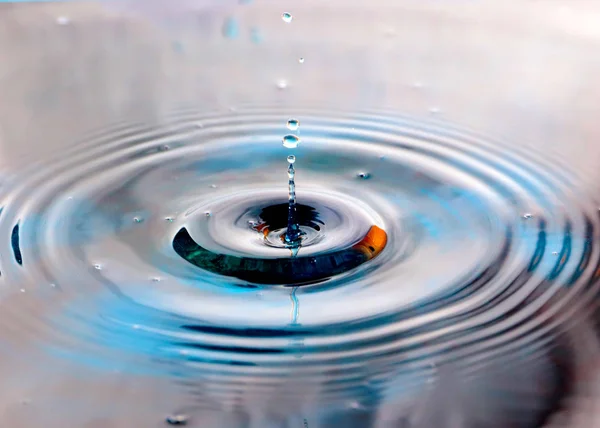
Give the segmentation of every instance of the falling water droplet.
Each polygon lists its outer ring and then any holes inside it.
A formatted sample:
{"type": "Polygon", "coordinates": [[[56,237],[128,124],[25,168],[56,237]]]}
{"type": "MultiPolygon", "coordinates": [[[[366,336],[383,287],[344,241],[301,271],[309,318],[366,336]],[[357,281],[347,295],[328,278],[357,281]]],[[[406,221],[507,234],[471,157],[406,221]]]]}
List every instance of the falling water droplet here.
{"type": "Polygon", "coordinates": [[[299,126],[299,121],[296,119],[289,119],[287,123],[287,128],[292,131],[294,131],[298,130],[299,126]]]}
{"type": "Polygon", "coordinates": [[[210,211],[207,211],[204,213],[206,217],[211,217],[211,215],[212,215],[210,211]]]}
{"type": "Polygon", "coordinates": [[[68,25],[70,22],[70,18],[66,16],[60,16],[56,18],[56,21],[58,25],[68,25]]]}
{"type": "Polygon", "coordinates": [[[288,163],[292,164],[295,163],[296,158],[295,157],[294,155],[289,155],[287,158],[288,163]]]}
{"type": "Polygon", "coordinates": [[[165,217],[165,221],[172,223],[174,220],[174,218],[172,217],[165,217]]]}
{"type": "Polygon", "coordinates": [[[94,267],[96,270],[101,270],[102,268],[103,267],[99,264],[95,264],[94,267]]]}
{"type": "Polygon", "coordinates": [[[296,148],[298,145],[300,141],[299,137],[298,137],[294,135],[286,135],[285,137],[284,135],[282,142],[284,147],[289,148],[296,148]]]}
{"type": "Polygon", "coordinates": [[[277,88],[281,90],[286,89],[288,85],[287,81],[283,79],[282,79],[277,82],[277,88]]]}
{"type": "Polygon", "coordinates": [[[557,251],[553,251],[552,254],[553,256],[557,256],[559,253],[557,251]]]}
{"type": "Polygon", "coordinates": [[[161,278],[159,277],[156,277],[152,278],[152,281],[155,282],[160,282],[161,280],[161,278]]]}
{"type": "Polygon", "coordinates": [[[282,15],[282,18],[284,22],[289,23],[293,20],[293,16],[289,13],[288,12],[284,12],[282,15]]]}
{"type": "Polygon", "coordinates": [[[365,179],[365,180],[370,178],[371,177],[370,173],[366,172],[359,172],[357,175],[358,178],[365,179]]]}
{"type": "Polygon", "coordinates": [[[525,213],[523,216],[524,219],[530,219],[534,216],[530,213],[525,213]]]}
{"type": "Polygon", "coordinates": [[[298,61],[300,62],[298,63],[302,63],[300,64],[304,63],[305,59],[302,57],[300,57],[298,61]]]}
{"type": "Polygon", "coordinates": [[[133,219],[135,223],[141,223],[143,220],[139,217],[134,217],[134,219],[133,219]]]}
{"type": "Polygon", "coordinates": [[[170,425],[186,425],[189,419],[188,416],[182,414],[178,414],[176,415],[171,415],[166,418],[166,422],[170,425]]]}

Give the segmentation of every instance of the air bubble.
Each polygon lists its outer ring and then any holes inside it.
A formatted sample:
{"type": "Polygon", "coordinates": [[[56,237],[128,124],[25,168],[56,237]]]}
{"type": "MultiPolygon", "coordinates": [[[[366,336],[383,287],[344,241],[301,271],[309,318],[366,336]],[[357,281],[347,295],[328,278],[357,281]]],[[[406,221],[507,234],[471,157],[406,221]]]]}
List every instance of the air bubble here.
{"type": "Polygon", "coordinates": [[[22,288],[21,287],[20,292],[25,293],[26,291],[26,290],[22,288]]]}
{"type": "Polygon", "coordinates": [[[284,136],[282,142],[284,147],[289,148],[296,148],[298,145],[300,141],[299,137],[289,134],[291,135],[288,135],[284,136]]]}
{"type": "Polygon", "coordinates": [[[139,217],[134,217],[133,220],[136,223],[140,223],[144,220],[139,217]]]}
{"type": "Polygon", "coordinates": [[[211,183],[210,188],[214,188],[212,189],[217,188],[217,185],[216,184],[212,184],[211,183]]]}
{"type": "Polygon", "coordinates": [[[293,16],[290,13],[286,12],[282,14],[282,18],[284,22],[289,23],[293,20],[293,16]]]}
{"type": "Polygon", "coordinates": [[[206,217],[211,217],[211,215],[212,215],[210,211],[207,211],[204,213],[206,217]]]}
{"type": "Polygon", "coordinates": [[[365,179],[365,180],[370,178],[371,177],[370,173],[366,172],[359,172],[357,175],[357,177],[361,179],[365,179]]]}
{"type": "Polygon", "coordinates": [[[298,63],[302,63],[300,64],[304,63],[305,59],[302,57],[300,57],[298,61],[300,62],[298,63]]]}
{"type": "Polygon", "coordinates": [[[172,217],[165,217],[165,221],[172,223],[174,220],[174,218],[172,217]]]}
{"type": "Polygon", "coordinates": [[[181,414],[177,414],[179,415],[171,415],[166,418],[166,422],[170,425],[180,425],[182,426],[187,424],[189,420],[188,416],[181,414]]]}
{"type": "Polygon", "coordinates": [[[95,264],[94,267],[96,270],[100,270],[102,269],[102,265],[98,264],[95,264]]]}
{"type": "Polygon", "coordinates": [[[282,79],[277,82],[277,88],[281,90],[286,89],[288,85],[287,81],[282,79]]]}
{"type": "Polygon", "coordinates": [[[289,119],[287,123],[287,128],[292,131],[295,131],[299,129],[299,121],[296,119],[289,119]]]}
{"type": "Polygon", "coordinates": [[[530,213],[525,213],[523,216],[524,219],[530,219],[534,216],[530,213]]]}
{"type": "Polygon", "coordinates": [[[154,282],[160,282],[161,280],[161,278],[159,277],[153,277],[152,280],[154,282]]]}
{"type": "Polygon", "coordinates": [[[296,159],[294,155],[289,155],[287,158],[288,163],[292,164],[295,163],[296,159]]]}
{"type": "Polygon", "coordinates": [[[553,251],[552,254],[554,256],[558,256],[559,253],[557,251],[553,251]]]}

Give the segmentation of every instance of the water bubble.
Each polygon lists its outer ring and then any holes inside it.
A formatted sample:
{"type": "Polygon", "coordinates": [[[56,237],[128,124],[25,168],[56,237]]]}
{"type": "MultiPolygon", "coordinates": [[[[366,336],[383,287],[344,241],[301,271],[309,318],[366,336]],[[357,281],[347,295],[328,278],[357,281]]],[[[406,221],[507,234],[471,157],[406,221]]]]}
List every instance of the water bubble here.
{"type": "Polygon", "coordinates": [[[287,157],[287,161],[291,164],[295,163],[295,161],[296,159],[294,155],[290,155],[287,157]]]}
{"type": "Polygon", "coordinates": [[[214,188],[212,189],[217,188],[217,185],[216,184],[212,184],[211,183],[210,188],[214,188]]]}
{"type": "Polygon", "coordinates": [[[100,264],[95,264],[94,267],[96,270],[100,270],[102,269],[102,265],[100,264]]]}
{"type": "Polygon", "coordinates": [[[288,135],[284,136],[282,142],[284,147],[289,148],[296,148],[298,145],[300,141],[299,137],[289,134],[291,135],[288,135]]]}
{"type": "Polygon", "coordinates": [[[172,223],[174,220],[174,218],[169,216],[170,217],[165,217],[165,221],[172,223]]]}
{"type": "Polygon", "coordinates": [[[139,217],[134,217],[133,220],[136,223],[140,223],[144,220],[139,217]]]}
{"type": "Polygon", "coordinates": [[[211,217],[211,215],[212,215],[210,211],[207,211],[204,213],[206,217],[211,217]]]}
{"type": "Polygon", "coordinates": [[[26,291],[26,290],[22,288],[21,287],[20,292],[25,293],[26,291]]]}
{"type": "Polygon", "coordinates": [[[66,16],[60,16],[56,18],[56,23],[59,25],[68,25],[70,22],[70,18],[66,16]]]}
{"type": "Polygon", "coordinates": [[[154,282],[160,282],[161,280],[161,278],[159,277],[153,277],[152,280],[154,282]]]}
{"type": "Polygon", "coordinates": [[[300,64],[304,63],[305,59],[302,57],[300,57],[298,61],[300,62],[298,63],[302,63],[300,64]]]}
{"type": "Polygon", "coordinates": [[[168,145],[162,145],[159,149],[159,151],[166,151],[170,150],[170,146],[168,145]]]}
{"type": "Polygon", "coordinates": [[[358,178],[365,179],[369,179],[371,177],[370,173],[366,172],[359,172],[357,175],[358,178]]]}
{"type": "Polygon", "coordinates": [[[293,20],[293,16],[289,13],[288,12],[284,12],[282,15],[282,18],[284,22],[289,23],[293,20]]]}
{"type": "Polygon", "coordinates": [[[277,83],[277,85],[278,89],[282,90],[287,88],[288,84],[286,80],[282,79],[280,79],[277,83]]]}
{"type": "Polygon", "coordinates": [[[299,121],[296,119],[289,119],[287,123],[287,128],[290,130],[294,131],[298,130],[299,126],[299,121]]]}
{"type": "Polygon", "coordinates": [[[57,287],[56,286],[56,284],[52,283],[49,285],[53,288],[57,287]]]}
{"type": "Polygon", "coordinates": [[[526,219],[530,219],[534,216],[530,213],[525,213],[524,215],[523,213],[523,218],[526,219]]]}
{"type": "Polygon", "coordinates": [[[176,414],[178,415],[171,415],[166,418],[166,422],[170,425],[185,425],[188,423],[189,417],[186,415],[180,414],[176,414]]]}
{"type": "Polygon", "coordinates": [[[553,256],[557,256],[559,253],[557,251],[553,251],[552,254],[553,256]]]}

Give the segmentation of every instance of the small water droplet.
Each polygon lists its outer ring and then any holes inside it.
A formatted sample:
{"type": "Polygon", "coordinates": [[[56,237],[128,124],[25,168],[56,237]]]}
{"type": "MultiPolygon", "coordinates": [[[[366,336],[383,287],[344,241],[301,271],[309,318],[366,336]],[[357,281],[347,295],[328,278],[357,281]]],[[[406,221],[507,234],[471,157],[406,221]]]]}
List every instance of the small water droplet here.
{"type": "Polygon", "coordinates": [[[282,18],[284,22],[289,23],[293,20],[293,16],[289,13],[288,12],[284,12],[282,15],[282,18]]]}
{"type": "Polygon", "coordinates": [[[99,264],[95,264],[94,267],[96,270],[101,270],[102,268],[103,267],[99,264]]]}
{"type": "Polygon", "coordinates": [[[170,150],[170,146],[168,145],[162,145],[159,149],[159,151],[166,151],[170,150]]]}
{"type": "Polygon", "coordinates": [[[298,130],[299,126],[299,121],[296,119],[289,119],[287,123],[287,128],[292,131],[294,131],[298,130]]]}
{"type": "Polygon", "coordinates": [[[299,137],[298,137],[294,135],[286,135],[285,137],[284,135],[282,142],[284,147],[289,148],[296,148],[298,145],[300,141],[299,137]]]}
{"type": "Polygon", "coordinates": [[[52,283],[49,285],[53,288],[57,287],[56,286],[56,284],[52,283]]]}
{"type": "Polygon", "coordinates": [[[58,25],[68,25],[70,22],[70,18],[66,16],[60,16],[56,18],[56,21],[58,25]]]}
{"type": "Polygon", "coordinates": [[[298,63],[302,63],[300,64],[304,63],[305,59],[302,57],[300,57],[298,61],[300,62],[298,63]]]}
{"type": "Polygon", "coordinates": [[[21,287],[20,292],[25,293],[26,291],[26,290],[22,288],[21,287]]]}
{"type": "Polygon", "coordinates": [[[225,21],[223,25],[222,32],[223,36],[229,39],[234,39],[238,37],[239,35],[239,26],[238,22],[235,18],[231,17],[230,17],[225,20],[225,21]]]}
{"type": "Polygon", "coordinates": [[[365,179],[369,179],[371,177],[370,173],[366,172],[359,172],[357,175],[358,178],[365,179]]]}
{"type": "Polygon", "coordinates": [[[557,256],[559,253],[557,251],[553,251],[552,254],[553,256],[557,256]]]}
{"type": "Polygon", "coordinates": [[[159,277],[153,277],[152,280],[154,282],[160,282],[161,280],[161,278],[159,277]]]}
{"type": "Polygon", "coordinates": [[[287,161],[291,164],[295,163],[295,161],[296,159],[294,155],[290,155],[287,157],[287,161]]]}
{"type": "Polygon", "coordinates": [[[174,218],[172,217],[165,217],[165,221],[172,223],[174,220],[174,218]]]}
{"type": "Polygon", "coordinates": [[[211,217],[212,213],[211,215],[211,212],[207,211],[204,213],[206,217],[211,217]]]}
{"type": "Polygon", "coordinates": [[[136,223],[141,223],[143,220],[139,217],[134,217],[133,221],[136,223]]]}
{"type": "Polygon", "coordinates": [[[171,425],[185,425],[187,424],[189,419],[187,415],[179,414],[175,415],[171,415],[166,418],[166,422],[171,425]]]}
{"type": "Polygon", "coordinates": [[[525,213],[523,216],[524,219],[530,219],[534,216],[530,213],[525,213]]]}
{"type": "Polygon", "coordinates": [[[214,188],[212,189],[217,188],[217,185],[216,184],[212,184],[211,183],[210,188],[214,188]]]}
{"type": "Polygon", "coordinates": [[[277,82],[277,87],[279,90],[283,90],[287,88],[288,84],[289,83],[285,80],[282,79],[277,82]]]}

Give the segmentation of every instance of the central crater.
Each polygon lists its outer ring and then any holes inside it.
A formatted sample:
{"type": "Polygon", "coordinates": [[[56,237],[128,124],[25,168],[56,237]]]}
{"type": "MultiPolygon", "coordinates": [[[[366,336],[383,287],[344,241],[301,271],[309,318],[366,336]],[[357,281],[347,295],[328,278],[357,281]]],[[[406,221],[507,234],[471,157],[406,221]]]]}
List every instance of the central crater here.
{"type": "Polygon", "coordinates": [[[173,249],[183,259],[205,271],[255,284],[296,286],[317,283],[352,270],[378,256],[387,244],[387,234],[361,206],[352,203],[351,198],[340,195],[325,194],[321,195],[315,193],[302,197],[306,203],[295,205],[296,224],[299,230],[298,242],[292,247],[287,239],[289,204],[273,198],[260,201],[260,195],[237,194],[195,210],[177,230],[172,242],[173,249]]]}

